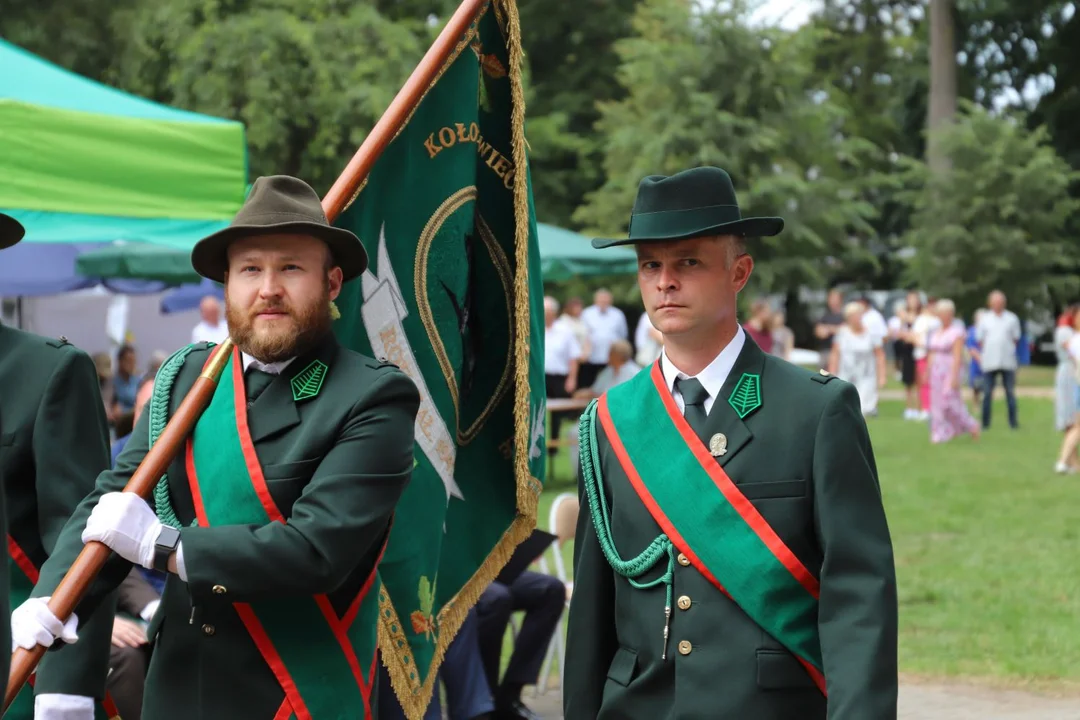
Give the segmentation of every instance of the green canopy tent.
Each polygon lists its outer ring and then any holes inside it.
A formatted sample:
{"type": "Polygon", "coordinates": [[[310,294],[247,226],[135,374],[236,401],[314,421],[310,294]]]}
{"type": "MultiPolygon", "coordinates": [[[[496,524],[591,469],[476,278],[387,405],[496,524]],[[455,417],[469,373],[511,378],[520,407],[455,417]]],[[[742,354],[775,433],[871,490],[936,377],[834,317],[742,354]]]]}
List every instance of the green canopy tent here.
{"type": "MultiPolygon", "coordinates": [[[[618,247],[601,250],[594,250],[585,236],[547,224],[539,223],[538,227],[542,272],[545,281],[558,281],[580,276],[634,274],[637,267],[636,253],[629,247],[618,247]]],[[[80,273],[91,276],[161,280],[167,282],[198,282],[199,278],[190,265],[190,248],[165,248],[136,243],[116,243],[108,247],[82,254],[76,262],[80,273]]]]}
{"type": "MultiPolygon", "coordinates": [[[[241,123],[173,108],[131,95],[65,70],[0,39],[0,185],[0,211],[17,218],[28,230],[25,241],[8,252],[7,263],[33,267],[33,256],[60,257],[47,250],[77,245],[79,252],[121,239],[187,250],[199,238],[226,225],[244,201],[247,178],[245,132],[241,123]]],[[[71,253],[64,253],[71,277],[76,275],[71,253]]],[[[17,285],[25,277],[9,278],[17,285]]],[[[0,291],[5,279],[0,272],[0,291]]]]}
{"type": "Polygon", "coordinates": [[[545,282],[565,280],[576,276],[632,274],[637,272],[637,260],[635,251],[631,248],[622,246],[601,250],[593,249],[589,238],[574,232],[543,223],[538,223],[538,234],[542,273],[545,282]]]}

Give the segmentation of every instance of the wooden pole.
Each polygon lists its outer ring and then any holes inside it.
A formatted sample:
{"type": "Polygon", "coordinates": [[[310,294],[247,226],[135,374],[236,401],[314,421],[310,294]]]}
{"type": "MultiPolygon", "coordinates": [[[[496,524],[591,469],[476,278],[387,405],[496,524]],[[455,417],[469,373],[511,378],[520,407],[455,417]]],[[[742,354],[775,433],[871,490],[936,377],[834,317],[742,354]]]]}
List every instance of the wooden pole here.
{"type": "MultiPolygon", "coordinates": [[[[350,202],[380,156],[412,113],[462,37],[488,0],[464,0],[322,201],[323,208],[330,222],[334,221],[350,202]]],[[[211,361],[192,387],[154,445],[146,455],[123,490],[149,498],[158,480],[166,471],[210,401],[233,347],[231,337],[218,346],[211,361]]],[[[87,543],[51,596],[48,605],[55,616],[63,621],[70,617],[111,554],[111,550],[101,542],[87,543]]],[[[46,647],[36,646],[32,651],[17,647],[13,654],[3,709],[5,713],[46,652],[46,647]]]]}

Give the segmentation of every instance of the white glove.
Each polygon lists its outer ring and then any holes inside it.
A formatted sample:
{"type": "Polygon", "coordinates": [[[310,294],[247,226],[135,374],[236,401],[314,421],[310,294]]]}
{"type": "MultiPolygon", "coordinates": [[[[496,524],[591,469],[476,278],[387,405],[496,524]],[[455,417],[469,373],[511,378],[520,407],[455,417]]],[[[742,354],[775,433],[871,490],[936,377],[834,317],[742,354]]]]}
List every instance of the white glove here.
{"type": "Polygon", "coordinates": [[[90,697],[64,694],[49,694],[36,695],[34,707],[34,720],[93,720],[95,716],[95,704],[94,699],[90,697]]]}
{"type": "Polygon", "coordinates": [[[83,542],[100,541],[126,560],[152,570],[155,551],[155,543],[163,526],[147,503],[136,494],[127,492],[113,492],[102,495],[89,517],[81,537],[83,542]]]}
{"type": "Polygon", "coordinates": [[[61,623],[49,609],[47,605],[49,597],[29,599],[13,610],[10,617],[12,636],[12,652],[19,646],[29,651],[38,645],[51,648],[57,637],[70,645],[79,639],[76,633],[78,625],[78,617],[73,613],[66,623],[61,623]]]}

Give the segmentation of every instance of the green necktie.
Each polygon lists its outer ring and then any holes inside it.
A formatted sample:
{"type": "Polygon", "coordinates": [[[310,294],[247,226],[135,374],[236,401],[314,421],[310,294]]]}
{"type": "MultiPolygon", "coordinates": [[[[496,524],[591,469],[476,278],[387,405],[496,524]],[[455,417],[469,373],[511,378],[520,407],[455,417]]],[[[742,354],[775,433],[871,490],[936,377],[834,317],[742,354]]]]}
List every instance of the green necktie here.
{"type": "Polygon", "coordinates": [[[684,402],[684,416],[690,426],[700,438],[704,438],[706,430],[707,416],[704,404],[709,395],[707,391],[697,379],[689,378],[675,380],[675,388],[679,390],[684,402]]]}
{"type": "Polygon", "coordinates": [[[246,396],[250,406],[273,381],[277,376],[260,370],[250,366],[245,375],[245,386],[246,396]]]}

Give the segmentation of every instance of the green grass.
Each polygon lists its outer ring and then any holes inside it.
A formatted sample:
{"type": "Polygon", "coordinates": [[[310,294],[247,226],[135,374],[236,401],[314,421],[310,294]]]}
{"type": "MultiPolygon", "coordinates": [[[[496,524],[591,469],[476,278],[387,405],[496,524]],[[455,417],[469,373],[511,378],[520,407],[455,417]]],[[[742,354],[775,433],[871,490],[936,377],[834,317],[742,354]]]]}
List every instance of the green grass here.
{"type": "MultiPolygon", "coordinates": [[[[1054,431],[1051,400],[1020,399],[1020,431],[1008,429],[1003,401],[995,405],[994,426],[977,444],[965,436],[945,445],[930,445],[926,425],[901,420],[902,403],[883,402],[881,416],[869,422],[896,556],[900,609],[900,663],[902,672],[931,676],[979,677],[1008,681],[1080,680],[1080,486],[1080,475],[1060,476],[1051,473],[1061,436],[1054,431]]],[[[564,452],[556,460],[555,477],[542,495],[537,524],[547,529],[550,503],[558,492],[576,491],[564,452]]],[[[570,569],[572,547],[566,547],[563,555],[570,569]]],[[[1028,367],[1029,378],[1043,375],[1028,367]]]]}

